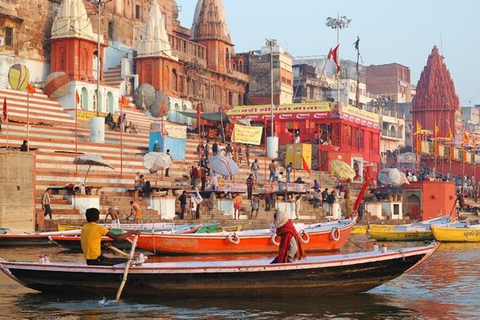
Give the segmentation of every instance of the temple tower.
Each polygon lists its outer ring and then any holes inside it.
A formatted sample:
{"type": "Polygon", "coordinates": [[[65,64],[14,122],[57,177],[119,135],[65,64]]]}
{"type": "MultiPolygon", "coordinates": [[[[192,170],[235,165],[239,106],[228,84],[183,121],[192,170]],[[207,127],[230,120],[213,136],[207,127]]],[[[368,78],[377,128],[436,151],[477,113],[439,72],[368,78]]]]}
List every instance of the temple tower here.
{"type": "Polygon", "coordinates": [[[233,58],[235,54],[228,27],[226,21],[226,14],[221,0],[199,0],[195,9],[194,18],[191,30],[191,34],[192,40],[206,47],[206,52],[207,68],[220,73],[227,73],[232,72],[232,68],[233,58]]]}
{"type": "Polygon", "coordinates": [[[459,107],[459,99],[455,92],[454,83],[446,66],[436,46],[434,46],[431,53],[428,58],[427,63],[422,72],[417,87],[416,94],[412,103],[412,121],[413,131],[416,131],[417,120],[423,128],[434,132],[435,125],[439,127],[438,137],[446,137],[451,130],[453,139],[455,135],[455,114],[459,107]]]}
{"type": "Polygon", "coordinates": [[[147,83],[152,85],[156,91],[160,91],[169,94],[175,94],[177,90],[176,85],[178,81],[174,76],[178,74],[178,70],[179,66],[177,57],[172,54],[172,49],[169,40],[163,16],[157,1],[153,1],[152,5],[149,12],[144,29],[141,33],[141,37],[137,43],[137,49],[136,65],[140,84],[147,83]]]}
{"type": "Polygon", "coordinates": [[[100,70],[97,70],[97,64],[96,60],[99,55],[102,60],[105,46],[103,36],[94,33],[92,27],[93,21],[90,20],[82,0],[64,0],[60,5],[58,13],[53,22],[51,30],[51,72],[62,71],[66,73],[71,80],[78,80],[91,81],[96,78],[98,73],[102,79],[103,69],[103,63],[100,63],[100,70]],[[99,40],[101,45],[100,56],[97,52],[97,44],[99,40]]]}

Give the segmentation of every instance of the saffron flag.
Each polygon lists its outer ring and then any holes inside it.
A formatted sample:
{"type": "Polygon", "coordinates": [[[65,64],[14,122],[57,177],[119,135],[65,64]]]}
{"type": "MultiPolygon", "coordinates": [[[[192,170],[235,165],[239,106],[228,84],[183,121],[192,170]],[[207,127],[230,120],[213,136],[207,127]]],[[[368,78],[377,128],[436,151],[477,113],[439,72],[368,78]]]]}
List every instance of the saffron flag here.
{"type": "Polygon", "coordinates": [[[267,124],[267,118],[265,115],[263,119],[264,121],[264,125],[266,128],[267,124]]]}
{"type": "Polygon", "coordinates": [[[293,127],[295,130],[299,130],[299,126],[297,121],[295,120],[293,120],[293,127]]]}
{"type": "Polygon", "coordinates": [[[438,134],[439,132],[439,127],[435,124],[434,134],[435,138],[438,134]]]}
{"type": "Polygon", "coordinates": [[[449,139],[452,139],[452,132],[450,127],[447,135],[448,140],[449,139]]]}
{"type": "Polygon", "coordinates": [[[35,89],[28,83],[27,84],[27,91],[30,95],[31,94],[35,93],[35,89]]]}
{"type": "Polygon", "coordinates": [[[3,110],[4,121],[5,119],[6,121],[8,117],[7,110],[7,104],[6,97],[4,97],[3,110]]]}
{"type": "Polygon", "coordinates": [[[161,109],[162,116],[165,115],[166,111],[165,104],[163,103],[162,102],[161,109]]]}
{"type": "Polygon", "coordinates": [[[305,160],[305,159],[302,155],[302,162],[303,168],[310,176],[310,170],[306,161],[305,160]]]}
{"type": "Polygon", "coordinates": [[[468,142],[469,144],[469,139],[467,134],[464,130],[462,134],[462,139],[463,143],[467,144],[468,142]]]}
{"type": "Polygon", "coordinates": [[[125,97],[124,95],[121,95],[121,104],[126,107],[128,106],[129,102],[125,97]]]}
{"type": "Polygon", "coordinates": [[[338,59],[338,51],[339,43],[335,48],[331,49],[330,50],[327,57],[328,60],[332,59],[334,62],[336,66],[336,70],[338,74],[340,70],[340,67],[338,59]]]}
{"type": "Polygon", "coordinates": [[[201,115],[201,106],[199,105],[197,105],[197,109],[196,109],[198,117],[202,116],[201,115]]]}
{"type": "Polygon", "coordinates": [[[78,105],[80,101],[80,97],[77,90],[76,93],[76,102],[78,105]]]}
{"type": "Polygon", "coordinates": [[[422,129],[422,127],[419,121],[417,119],[416,124],[417,132],[420,132],[422,129]]]}

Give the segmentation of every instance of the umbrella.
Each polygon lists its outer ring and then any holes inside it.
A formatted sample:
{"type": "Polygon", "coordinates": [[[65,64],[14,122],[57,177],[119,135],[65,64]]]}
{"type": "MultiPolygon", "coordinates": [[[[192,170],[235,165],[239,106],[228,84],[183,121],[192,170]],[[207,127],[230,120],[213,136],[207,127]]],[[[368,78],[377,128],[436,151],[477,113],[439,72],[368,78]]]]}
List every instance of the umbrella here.
{"type": "Polygon", "coordinates": [[[165,153],[159,152],[150,152],[145,155],[143,159],[143,163],[144,167],[148,169],[151,173],[155,173],[164,168],[169,168],[172,164],[172,160],[170,156],[165,153]]]}
{"type": "Polygon", "coordinates": [[[239,169],[237,164],[231,159],[227,157],[221,155],[217,155],[212,157],[209,159],[210,168],[218,174],[229,177],[234,175],[238,173],[239,169]]]}
{"type": "Polygon", "coordinates": [[[84,183],[85,184],[89,171],[92,165],[93,166],[100,166],[107,167],[113,169],[115,169],[102,159],[102,157],[98,154],[85,154],[75,158],[73,161],[74,164],[88,165],[89,166],[87,172],[85,176],[84,183]]]}
{"type": "Polygon", "coordinates": [[[340,160],[332,160],[330,164],[332,170],[332,174],[336,176],[337,178],[342,179],[353,179],[356,175],[356,173],[352,167],[346,163],[340,160]]]}
{"type": "Polygon", "coordinates": [[[396,186],[400,186],[403,184],[410,184],[405,174],[398,169],[396,168],[386,168],[381,170],[378,174],[378,179],[382,184],[387,185],[396,186]]]}

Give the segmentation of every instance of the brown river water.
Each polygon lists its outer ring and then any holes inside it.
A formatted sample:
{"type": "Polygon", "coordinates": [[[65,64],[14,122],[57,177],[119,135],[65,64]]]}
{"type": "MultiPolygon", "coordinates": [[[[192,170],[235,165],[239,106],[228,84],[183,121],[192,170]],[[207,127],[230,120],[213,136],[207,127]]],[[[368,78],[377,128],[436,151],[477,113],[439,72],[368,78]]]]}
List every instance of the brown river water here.
{"type": "MultiPolygon", "coordinates": [[[[106,297],[101,300],[77,299],[39,293],[25,288],[4,275],[0,273],[0,319],[480,319],[480,252],[479,244],[442,244],[435,254],[427,261],[414,270],[388,283],[366,293],[347,296],[279,299],[273,296],[260,299],[228,299],[224,298],[210,299],[178,299],[166,298],[146,299],[142,297],[115,302],[113,297],[106,297]]],[[[40,252],[49,253],[53,261],[84,261],[81,254],[62,251],[56,246],[45,248],[0,248],[0,257],[4,259],[31,261],[37,260],[40,252]]],[[[358,251],[359,247],[371,249],[373,241],[365,236],[352,236],[342,252],[358,251]]],[[[150,257],[155,261],[190,259],[197,259],[193,257],[150,257]]],[[[388,247],[419,246],[422,242],[402,243],[387,243],[388,247]]],[[[229,256],[230,259],[238,259],[238,256],[229,256]]]]}

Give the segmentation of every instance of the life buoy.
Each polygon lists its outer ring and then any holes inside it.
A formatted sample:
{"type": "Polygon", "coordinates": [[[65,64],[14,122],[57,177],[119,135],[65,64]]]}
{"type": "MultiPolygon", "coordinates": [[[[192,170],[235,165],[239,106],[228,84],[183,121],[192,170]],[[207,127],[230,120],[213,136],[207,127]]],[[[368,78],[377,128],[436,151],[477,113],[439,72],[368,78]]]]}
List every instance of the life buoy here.
{"type": "Polygon", "coordinates": [[[332,240],[337,241],[339,240],[341,235],[339,229],[337,227],[333,227],[335,228],[332,228],[331,232],[331,236],[332,240]]]}
{"type": "Polygon", "coordinates": [[[300,240],[303,244],[307,244],[309,242],[310,238],[308,234],[308,233],[304,232],[306,231],[302,229],[299,233],[299,238],[300,240]],[[304,238],[305,235],[305,240],[304,238]]]}
{"type": "Polygon", "coordinates": [[[279,242],[276,241],[276,239],[277,235],[275,234],[274,233],[271,237],[271,241],[274,245],[279,246],[279,242]]]}
{"type": "Polygon", "coordinates": [[[231,244],[238,245],[240,243],[240,239],[238,235],[235,233],[230,233],[227,237],[227,238],[231,244]]]}

